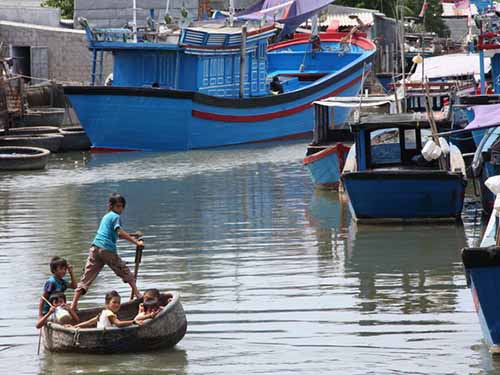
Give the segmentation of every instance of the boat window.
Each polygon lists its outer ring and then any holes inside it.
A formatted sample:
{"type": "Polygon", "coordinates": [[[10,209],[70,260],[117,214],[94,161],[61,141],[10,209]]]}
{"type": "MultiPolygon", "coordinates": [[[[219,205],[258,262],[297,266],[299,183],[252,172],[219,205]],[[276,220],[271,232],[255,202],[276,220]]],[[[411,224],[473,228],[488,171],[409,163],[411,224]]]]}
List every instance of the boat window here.
{"type": "Polygon", "coordinates": [[[405,148],[408,149],[417,149],[417,140],[416,133],[415,129],[406,129],[405,131],[404,129],[405,148]]]}
{"type": "Polygon", "coordinates": [[[377,130],[370,133],[371,155],[370,153],[372,167],[390,164],[397,164],[401,163],[401,154],[399,132],[399,128],[389,128],[387,129],[377,130]]]}

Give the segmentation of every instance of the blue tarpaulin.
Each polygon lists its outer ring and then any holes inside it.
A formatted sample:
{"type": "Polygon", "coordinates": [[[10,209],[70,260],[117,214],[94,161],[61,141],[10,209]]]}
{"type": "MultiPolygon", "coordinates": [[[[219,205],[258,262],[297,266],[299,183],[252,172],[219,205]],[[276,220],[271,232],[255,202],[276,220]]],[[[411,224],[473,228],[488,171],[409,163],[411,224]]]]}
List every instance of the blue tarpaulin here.
{"type": "Polygon", "coordinates": [[[238,19],[255,20],[260,20],[265,19],[268,21],[275,21],[284,24],[283,34],[288,34],[294,32],[297,27],[334,1],[335,0],[260,0],[238,15],[238,19]]]}

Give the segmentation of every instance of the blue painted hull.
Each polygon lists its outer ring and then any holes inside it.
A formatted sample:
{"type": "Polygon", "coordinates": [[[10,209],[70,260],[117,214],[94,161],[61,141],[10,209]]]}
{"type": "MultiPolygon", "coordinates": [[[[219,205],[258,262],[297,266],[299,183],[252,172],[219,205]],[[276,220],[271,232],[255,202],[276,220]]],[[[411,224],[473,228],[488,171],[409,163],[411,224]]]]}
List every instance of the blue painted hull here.
{"type": "MultiPolygon", "coordinates": [[[[203,96],[203,101],[197,99],[202,95],[188,93],[184,96],[170,90],[109,87],[66,88],[65,91],[91,141],[94,148],[156,151],[197,149],[272,140],[310,134],[313,128],[313,113],[310,103],[321,98],[335,94],[341,96],[352,96],[359,93],[363,68],[359,66],[341,79],[332,78],[331,83],[309,95],[294,95],[290,101],[276,100],[276,105],[259,106],[259,99],[226,99],[214,98],[214,104],[210,104],[210,97],[203,96]],[[235,106],[230,106],[233,101],[235,106]]],[[[336,110],[336,122],[341,123],[346,121],[349,114],[349,109],[336,110]]],[[[274,98],[270,97],[268,102],[272,102],[274,98]]]]}
{"type": "Polygon", "coordinates": [[[340,177],[349,198],[351,211],[355,219],[360,222],[400,220],[404,221],[442,219],[449,219],[454,220],[459,219],[463,205],[466,184],[461,175],[452,173],[437,171],[373,171],[346,173],[340,177]]]}
{"type": "MultiPolygon", "coordinates": [[[[216,97],[196,92],[165,89],[133,87],[71,86],[65,87],[65,92],[76,112],[81,123],[89,137],[94,148],[124,150],[137,150],[156,151],[196,149],[274,140],[307,135],[311,133],[313,128],[313,117],[312,102],[330,96],[354,96],[359,93],[363,74],[369,69],[365,64],[369,63],[375,51],[368,51],[337,71],[320,78],[312,84],[284,94],[274,96],[252,97],[240,99],[216,97]]],[[[338,125],[346,121],[351,109],[343,108],[335,111],[335,121],[338,125]]]]}
{"type": "Polygon", "coordinates": [[[471,288],[475,309],[478,316],[484,339],[491,352],[500,353],[500,316],[498,312],[500,311],[500,290],[498,286],[500,283],[500,248],[496,247],[483,247],[481,248],[475,248],[463,249],[462,254],[462,258],[468,282],[471,288]]]}
{"type": "Polygon", "coordinates": [[[304,159],[304,164],[308,170],[315,186],[327,188],[338,188],[341,173],[350,148],[342,144],[338,144],[328,148],[312,155],[308,156],[304,159]]]}

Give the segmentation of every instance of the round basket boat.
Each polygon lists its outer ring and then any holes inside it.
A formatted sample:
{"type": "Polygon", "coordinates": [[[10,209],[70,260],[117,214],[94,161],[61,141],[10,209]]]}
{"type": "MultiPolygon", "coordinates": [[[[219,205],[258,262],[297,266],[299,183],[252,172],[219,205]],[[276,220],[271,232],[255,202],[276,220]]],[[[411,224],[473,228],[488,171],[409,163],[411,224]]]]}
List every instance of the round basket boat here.
{"type": "Polygon", "coordinates": [[[7,171],[30,170],[37,170],[44,169],[48,162],[50,151],[42,148],[28,147],[10,147],[0,147],[0,170],[7,171]]]}
{"type": "MultiPolygon", "coordinates": [[[[77,328],[65,327],[59,324],[49,322],[42,330],[42,336],[45,349],[52,352],[101,353],[119,353],[148,351],[175,346],[185,335],[187,328],[187,322],[184,310],[180,301],[179,293],[174,292],[168,292],[161,295],[160,301],[162,305],[166,304],[162,311],[153,319],[147,320],[143,326],[131,326],[122,328],[114,327],[105,329],[89,328],[77,328]],[[172,298],[167,303],[168,298],[172,298]]],[[[130,320],[134,318],[138,311],[140,300],[136,300],[122,305],[118,314],[119,320],[130,320]]],[[[96,316],[102,311],[102,307],[98,308],[79,310],[77,313],[82,322],[96,316]]]]}
{"type": "Polygon", "coordinates": [[[54,125],[59,126],[63,124],[64,120],[65,110],[64,108],[42,107],[28,109],[20,120],[20,123],[26,126],[33,125],[54,125]]]}
{"type": "Polygon", "coordinates": [[[62,135],[58,134],[38,134],[34,135],[26,135],[0,136],[0,146],[16,146],[37,147],[46,149],[52,152],[58,152],[60,149],[63,137],[62,135]]]}
{"type": "Polygon", "coordinates": [[[59,128],[52,126],[32,126],[28,127],[10,128],[6,134],[5,130],[0,130],[0,136],[4,136],[9,135],[7,136],[27,135],[50,134],[59,134],[59,128]]]}
{"type": "Polygon", "coordinates": [[[90,140],[84,130],[80,127],[66,127],[59,129],[60,134],[64,136],[61,146],[61,151],[80,151],[89,150],[91,146],[90,140]]]}

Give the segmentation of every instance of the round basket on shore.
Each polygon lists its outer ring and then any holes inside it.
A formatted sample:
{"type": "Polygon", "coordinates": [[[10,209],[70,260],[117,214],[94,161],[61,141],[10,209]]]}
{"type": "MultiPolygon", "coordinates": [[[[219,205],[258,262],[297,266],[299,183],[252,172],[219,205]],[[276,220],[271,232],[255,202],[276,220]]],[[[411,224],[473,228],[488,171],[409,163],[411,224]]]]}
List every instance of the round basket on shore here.
{"type": "Polygon", "coordinates": [[[51,152],[57,152],[60,150],[63,138],[63,136],[59,134],[38,134],[34,135],[30,135],[0,136],[0,146],[16,146],[35,147],[47,149],[51,152]]]}
{"type": "Polygon", "coordinates": [[[30,126],[27,127],[10,128],[7,133],[3,130],[0,130],[0,136],[4,136],[7,135],[11,136],[20,135],[26,135],[49,134],[58,134],[60,128],[53,126],[30,126]]]}
{"type": "Polygon", "coordinates": [[[28,109],[19,122],[23,125],[27,126],[34,125],[55,125],[59,126],[63,124],[65,112],[65,108],[41,107],[37,108],[32,108],[28,109]]]}
{"type": "Polygon", "coordinates": [[[84,128],[78,127],[67,127],[59,129],[60,134],[64,136],[61,146],[61,151],[80,151],[89,150],[91,146],[90,140],[83,129],[84,128]]]}
{"type": "Polygon", "coordinates": [[[18,147],[4,146],[0,148],[0,171],[38,170],[45,168],[48,162],[50,151],[42,148],[28,147],[18,147]]]}

